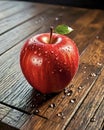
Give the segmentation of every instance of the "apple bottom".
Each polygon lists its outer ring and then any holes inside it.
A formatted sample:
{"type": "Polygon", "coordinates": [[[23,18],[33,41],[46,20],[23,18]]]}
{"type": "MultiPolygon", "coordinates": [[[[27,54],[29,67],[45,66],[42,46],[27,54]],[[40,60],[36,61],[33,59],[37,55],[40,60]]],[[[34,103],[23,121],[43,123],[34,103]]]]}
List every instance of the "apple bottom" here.
{"type": "Polygon", "coordinates": [[[56,72],[52,73],[48,72],[48,74],[42,75],[43,74],[39,71],[38,73],[37,71],[36,69],[36,73],[32,71],[31,74],[29,71],[30,75],[27,75],[28,72],[26,72],[26,75],[24,72],[25,77],[31,86],[40,92],[44,94],[55,93],[61,92],[64,88],[68,86],[68,85],[72,79],[71,77],[72,77],[70,74],[70,72],[63,72],[65,71],[58,73],[60,72],[56,73],[58,72],[54,73],[56,72]],[[36,76],[33,76],[34,75],[36,76]],[[33,77],[35,78],[32,78],[33,77]]]}

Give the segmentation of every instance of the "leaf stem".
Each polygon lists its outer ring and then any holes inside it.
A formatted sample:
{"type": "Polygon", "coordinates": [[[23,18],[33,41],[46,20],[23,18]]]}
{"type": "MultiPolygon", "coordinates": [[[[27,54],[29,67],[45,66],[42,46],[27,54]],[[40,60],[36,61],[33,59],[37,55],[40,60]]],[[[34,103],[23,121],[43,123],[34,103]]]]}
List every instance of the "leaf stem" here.
{"type": "Polygon", "coordinates": [[[51,26],[50,29],[50,33],[49,44],[53,43],[52,42],[52,38],[53,30],[53,26],[51,26]]]}

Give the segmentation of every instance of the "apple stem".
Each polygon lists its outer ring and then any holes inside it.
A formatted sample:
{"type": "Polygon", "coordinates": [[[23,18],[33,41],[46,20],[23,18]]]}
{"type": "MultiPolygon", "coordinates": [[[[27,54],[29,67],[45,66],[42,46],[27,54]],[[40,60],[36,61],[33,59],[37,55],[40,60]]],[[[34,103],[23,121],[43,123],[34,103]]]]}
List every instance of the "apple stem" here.
{"type": "Polygon", "coordinates": [[[52,42],[52,38],[53,30],[53,26],[51,26],[50,29],[50,35],[49,44],[53,43],[52,42]]]}

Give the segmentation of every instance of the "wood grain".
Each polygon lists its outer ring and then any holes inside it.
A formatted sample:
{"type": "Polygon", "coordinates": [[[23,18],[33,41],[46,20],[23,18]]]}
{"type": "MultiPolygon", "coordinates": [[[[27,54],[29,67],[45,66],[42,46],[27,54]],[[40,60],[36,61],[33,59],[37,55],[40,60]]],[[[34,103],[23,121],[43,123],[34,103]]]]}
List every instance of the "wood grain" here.
{"type": "Polygon", "coordinates": [[[16,13],[16,14],[1,20],[0,21],[0,25],[1,31],[0,29],[0,34],[2,34],[10,30],[11,29],[12,29],[17,26],[30,19],[38,14],[43,11],[47,9],[49,7],[47,6],[44,8],[43,9],[40,3],[38,6],[34,6],[30,8],[29,8],[26,10],[24,10],[20,12],[16,13]],[[39,11],[38,9],[39,7],[39,11]],[[12,23],[11,21],[12,19],[12,23]]]}
{"type": "Polygon", "coordinates": [[[94,86],[89,93],[83,103],[80,107],[77,113],[76,113],[66,129],[67,130],[70,128],[73,130],[75,129],[76,130],[80,130],[78,129],[82,130],[86,129],[87,126],[87,130],[89,130],[93,129],[98,130],[104,119],[103,112],[104,114],[103,109],[104,111],[103,106],[104,108],[103,104],[104,100],[104,78],[103,80],[104,74],[104,69],[103,69],[100,76],[99,77],[96,82],[94,86]],[[98,110],[99,115],[97,113],[97,108],[98,110]],[[99,116],[102,116],[100,118],[99,120],[99,116]],[[95,124],[93,123],[96,123],[96,126],[95,124]],[[78,126],[76,125],[79,124],[78,126]],[[95,121],[94,120],[95,117],[95,121]],[[93,125],[94,124],[94,127],[93,125]],[[92,128],[93,127],[95,128],[92,128]]]}
{"type": "Polygon", "coordinates": [[[0,0],[1,5],[0,3],[0,13],[3,13],[1,12],[5,10],[13,7],[16,6],[17,3],[13,2],[3,1],[1,2],[0,0]],[[5,5],[5,6],[4,7],[4,5],[5,5]]]}
{"type": "Polygon", "coordinates": [[[6,129],[11,130],[13,130],[11,129],[15,130],[19,129],[26,121],[29,117],[29,115],[25,113],[19,111],[3,104],[0,104],[0,130],[8,130],[6,129]]]}
{"type": "Polygon", "coordinates": [[[30,120],[27,121],[21,129],[22,130],[31,130],[29,129],[34,130],[42,130],[47,128],[47,129],[51,130],[55,129],[53,130],[59,130],[57,129],[60,124],[58,124],[52,121],[44,119],[45,118],[41,118],[34,116],[36,117],[34,117],[30,120]]]}
{"type": "MultiPolygon", "coordinates": [[[[30,7],[31,8],[33,4],[32,3],[28,3],[28,4],[24,2],[20,2],[22,3],[18,3],[18,6],[16,6],[17,4],[16,3],[14,4],[13,5],[12,9],[10,8],[7,9],[2,11],[0,14],[0,19],[3,19],[10,16],[22,11],[25,10],[30,7]]],[[[4,5],[3,7],[5,7],[4,5]]]]}
{"type": "Polygon", "coordinates": [[[1,42],[2,44],[0,45],[1,49],[0,52],[1,54],[5,52],[5,51],[9,49],[25,38],[36,31],[41,28],[47,24],[48,21],[50,27],[50,21],[52,21],[52,18],[54,22],[56,17],[56,16],[60,15],[58,13],[65,12],[67,11],[65,10],[64,10],[61,8],[52,10],[53,8],[49,10],[47,11],[46,9],[46,11],[39,14],[34,18],[28,21],[17,27],[2,35],[2,38],[1,36],[0,41],[3,41],[1,42]],[[12,34],[14,34],[14,37],[11,37],[12,34]],[[55,14],[54,15],[55,10],[57,13],[55,14]],[[43,26],[43,22],[45,22],[45,23],[43,26]],[[21,36],[22,33],[22,38],[21,36]],[[9,39],[7,38],[10,37],[9,39]],[[5,47],[4,45],[5,43],[5,47]]]}
{"type": "MultiPolygon", "coordinates": [[[[91,130],[95,129],[95,130],[99,129],[100,130],[101,127],[103,127],[102,130],[103,130],[104,126],[104,123],[103,125],[104,121],[104,99],[103,99],[97,110],[95,112],[91,119],[93,120],[90,120],[89,124],[87,125],[86,130],[91,130]],[[102,124],[103,126],[101,126],[102,124]],[[91,123],[91,121],[92,121],[92,122],[91,123]]],[[[103,88],[103,90],[104,90],[104,89],[103,88]]],[[[103,92],[103,94],[104,94],[104,93],[103,92]]]]}
{"type": "Polygon", "coordinates": [[[2,119],[2,123],[3,122],[9,125],[10,126],[11,126],[18,129],[24,124],[29,117],[30,116],[26,114],[17,110],[13,109],[2,119]]]}
{"type": "Polygon", "coordinates": [[[2,104],[0,104],[0,121],[6,116],[11,109],[11,108],[6,106],[2,104]]]}
{"type": "Polygon", "coordinates": [[[0,1],[0,130],[41,130],[45,129],[54,130],[99,130],[103,129],[104,125],[103,109],[104,105],[104,42],[104,11],[97,9],[88,9],[71,7],[59,6],[44,4],[39,4],[28,2],[18,2],[0,1]],[[59,24],[66,24],[72,27],[75,30],[67,36],[73,39],[78,47],[80,55],[80,59],[78,72],[70,83],[66,88],[71,93],[65,93],[65,90],[57,94],[50,94],[46,95],[40,93],[34,89],[28,84],[21,71],[19,63],[19,57],[21,48],[26,40],[34,35],[45,32],[48,32],[51,25],[54,27],[59,24]]]}

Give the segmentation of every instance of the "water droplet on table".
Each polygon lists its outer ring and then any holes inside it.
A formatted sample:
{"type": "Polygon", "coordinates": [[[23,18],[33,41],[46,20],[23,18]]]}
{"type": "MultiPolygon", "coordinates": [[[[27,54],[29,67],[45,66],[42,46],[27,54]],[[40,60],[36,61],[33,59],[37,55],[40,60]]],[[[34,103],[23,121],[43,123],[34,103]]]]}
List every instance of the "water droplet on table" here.
{"type": "Polygon", "coordinates": [[[55,105],[57,104],[53,103],[49,105],[49,107],[54,108],[57,106],[55,105]]]}
{"type": "Polygon", "coordinates": [[[62,119],[65,119],[65,116],[63,112],[60,112],[56,115],[62,119]]]}
{"type": "Polygon", "coordinates": [[[64,90],[64,94],[68,96],[71,96],[73,92],[73,91],[66,88],[64,90]]]}
{"type": "Polygon", "coordinates": [[[74,104],[76,100],[77,99],[72,99],[71,98],[70,103],[73,103],[74,104]]]}
{"type": "Polygon", "coordinates": [[[33,104],[32,103],[30,107],[32,108],[35,108],[35,105],[33,104]]]}
{"type": "Polygon", "coordinates": [[[102,64],[98,62],[97,64],[98,66],[102,66],[102,64]]]}
{"type": "Polygon", "coordinates": [[[96,74],[92,72],[90,75],[91,77],[95,77],[96,75],[96,74]]]}
{"type": "Polygon", "coordinates": [[[60,19],[57,17],[54,19],[57,21],[60,19]]]}
{"type": "Polygon", "coordinates": [[[83,88],[83,86],[80,86],[79,85],[78,90],[82,90],[83,88]]]}
{"type": "Polygon", "coordinates": [[[73,88],[74,86],[74,84],[72,84],[68,87],[73,88]]]}
{"type": "Polygon", "coordinates": [[[39,110],[37,109],[36,108],[35,113],[39,113],[39,110]]]}
{"type": "Polygon", "coordinates": [[[96,39],[99,39],[99,36],[97,34],[96,39]]]}
{"type": "Polygon", "coordinates": [[[95,117],[92,117],[90,120],[90,122],[95,122],[96,121],[95,117]]]}

